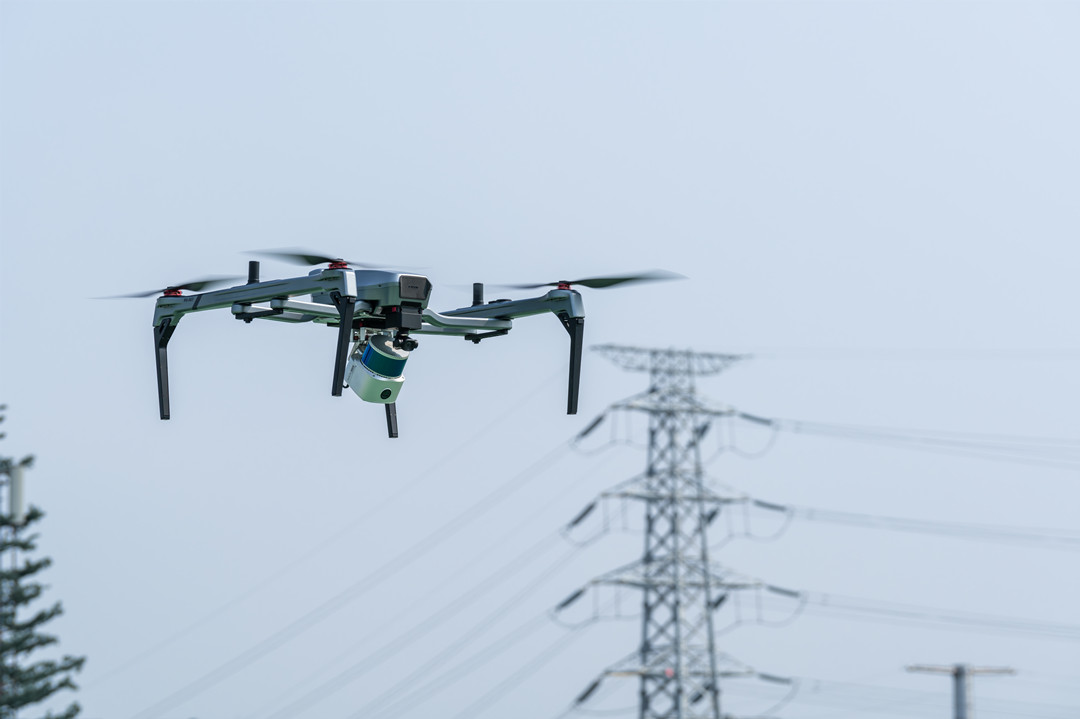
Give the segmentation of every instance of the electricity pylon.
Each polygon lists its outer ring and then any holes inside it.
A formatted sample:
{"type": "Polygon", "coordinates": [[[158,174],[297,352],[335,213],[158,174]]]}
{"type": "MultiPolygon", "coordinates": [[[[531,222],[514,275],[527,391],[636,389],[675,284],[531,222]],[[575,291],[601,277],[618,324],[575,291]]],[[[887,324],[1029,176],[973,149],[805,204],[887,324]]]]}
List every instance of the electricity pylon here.
{"type": "MultiPolygon", "coordinates": [[[[640,560],[595,579],[591,584],[634,588],[642,592],[642,640],[637,652],[607,670],[577,698],[575,705],[586,701],[605,677],[637,677],[639,681],[639,719],[722,719],[719,679],[735,676],[752,676],[777,681],[786,680],[762,674],[717,652],[713,628],[713,614],[732,590],[761,587],[761,582],[742,578],[710,562],[706,529],[729,499],[712,492],[704,485],[700,443],[716,418],[733,414],[730,410],[710,407],[696,396],[695,377],[719,373],[743,357],[737,355],[711,354],[605,345],[593,349],[625,370],[649,372],[649,390],[609,408],[641,412],[649,417],[646,473],[605,495],[641,500],[645,506],[644,551],[640,560]]],[[[579,589],[558,607],[565,608],[584,592],[579,589]]],[[[590,505],[570,525],[580,522],[595,505],[590,505]]],[[[603,418],[603,414],[580,435],[590,433],[603,418]]]]}
{"type": "Polygon", "coordinates": [[[974,675],[988,674],[1005,675],[1015,674],[1015,670],[1008,667],[974,667],[964,664],[956,664],[951,666],[923,665],[915,665],[906,667],[908,672],[946,674],[953,676],[953,683],[954,715],[955,719],[973,719],[970,686],[970,678],[974,675]]]}

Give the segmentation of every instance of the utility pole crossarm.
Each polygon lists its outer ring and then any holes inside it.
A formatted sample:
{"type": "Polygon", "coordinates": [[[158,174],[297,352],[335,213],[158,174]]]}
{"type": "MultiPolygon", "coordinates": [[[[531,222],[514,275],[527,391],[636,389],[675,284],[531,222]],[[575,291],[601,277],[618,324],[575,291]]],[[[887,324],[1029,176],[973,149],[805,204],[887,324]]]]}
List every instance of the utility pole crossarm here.
{"type": "Polygon", "coordinates": [[[1016,670],[1010,667],[973,667],[968,670],[968,674],[987,675],[1016,675],[1016,670]]]}
{"type": "Polygon", "coordinates": [[[975,675],[1011,675],[1017,672],[1011,667],[974,667],[964,664],[956,664],[951,666],[939,665],[911,665],[906,668],[908,672],[919,673],[948,674],[952,676],[954,691],[953,699],[954,707],[954,719],[972,719],[972,706],[970,686],[970,676],[975,675]]]}
{"type": "Polygon", "coordinates": [[[1009,667],[973,667],[966,665],[953,665],[949,666],[941,665],[911,665],[906,667],[906,670],[913,673],[934,673],[955,674],[960,666],[965,667],[966,673],[970,675],[978,674],[999,675],[1016,675],[1016,669],[1009,667]]]}
{"type": "Polygon", "coordinates": [[[911,665],[906,667],[906,671],[914,673],[937,673],[953,675],[956,670],[956,666],[932,665],[911,665]]]}

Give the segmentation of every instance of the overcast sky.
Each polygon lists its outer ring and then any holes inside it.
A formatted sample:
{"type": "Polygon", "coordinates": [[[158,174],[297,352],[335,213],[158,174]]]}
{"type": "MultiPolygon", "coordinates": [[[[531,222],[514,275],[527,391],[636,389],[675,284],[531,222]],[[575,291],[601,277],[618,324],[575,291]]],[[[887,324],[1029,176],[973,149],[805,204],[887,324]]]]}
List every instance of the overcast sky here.
{"type": "MultiPolygon", "coordinates": [[[[589,455],[566,450],[564,443],[609,404],[644,389],[646,380],[587,353],[579,416],[565,416],[566,333],[552,316],[518,320],[511,335],[474,346],[453,338],[421,338],[398,405],[402,438],[387,440],[381,407],[329,394],[335,333],[322,327],[236,322],[226,311],[186,316],[170,344],[174,419],[158,420],[150,333],[154,300],[92,300],[218,274],[245,274],[248,249],[296,246],[372,262],[425,268],[435,310],[468,305],[470,282],[533,282],[661,268],[689,276],[680,282],[584,292],[587,342],[756,354],[699,387],[707,397],[757,415],[844,424],[1045,437],[1077,438],[1080,193],[1080,5],[1070,2],[310,2],[5,2],[0,5],[0,401],[9,404],[3,455],[36,454],[27,494],[47,512],[39,546],[55,560],[47,579],[67,613],[53,624],[64,652],[89,656],[77,696],[88,719],[350,717],[463,636],[477,641],[424,677],[463,666],[441,692],[396,710],[394,717],[556,717],[599,673],[637,648],[638,618],[602,622],[572,631],[534,619],[593,577],[635,559],[641,536],[619,532],[575,552],[547,538],[603,490],[643,469],[641,447],[620,444],[589,455]],[[513,489],[484,513],[468,509],[504,487],[513,489]],[[438,528],[463,512],[468,522],[452,533],[438,528]],[[392,575],[378,568],[404,551],[392,575]]],[[[741,627],[719,638],[723,651],[765,673],[803,678],[801,693],[772,717],[947,716],[948,680],[903,673],[910,663],[1014,666],[1021,674],[975,680],[979,717],[1074,717],[1080,708],[1080,642],[1066,638],[863,621],[808,610],[786,628],[756,627],[750,598],[741,627]]],[[[782,587],[972,613],[1080,625],[1077,552],[796,521],[776,542],[722,541],[726,524],[715,526],[716,561],[782,587]]],[[[721,451],[708,467],[712,482],[774,502],[877,515],[1079,531],[1080,475],[1076,469],[1018,464],[785,433],[756,461],[721,451]]],[[[725,712],[745,716],[767,711],[786,690],[750,679],[725,683],[725,712]]],[[[611,679],[589,707],[635,717],[636,685],[611,679]]],[[[766,430],[739,425],[738,448],[765,447],[766,430]]],[[[263,278],[301,275],[301,268],[266,261],[263,278]]],[[[575,606],[574,622],[590,619],[592,599],[575,606]]],[[[771,599],[768,620],[782,620],[788,608],[771,599]]],[[[635,614],[635,596],[623,595],[622,614],[635,614]]]]}

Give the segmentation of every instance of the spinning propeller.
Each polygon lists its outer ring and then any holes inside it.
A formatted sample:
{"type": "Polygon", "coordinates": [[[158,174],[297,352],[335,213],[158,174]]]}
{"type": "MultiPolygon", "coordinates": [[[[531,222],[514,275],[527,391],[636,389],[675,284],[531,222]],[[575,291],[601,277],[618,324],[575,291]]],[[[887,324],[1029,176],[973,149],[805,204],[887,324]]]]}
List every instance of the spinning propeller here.
{"type": "Polygon", "coordinates": [[[95,298],[99,299],[142,298],[161,294],[179,296],[182,290],[187,290],[198,292],[208,288],[233,282],[244,278],[237,276],[214,276],[203,278],[174,286],[137,293],[95,298]]]}
{"type": "Polygon", "coordinates": [[[516,289],[536,289],[549,286],[567,290],[574,285],[598,289],[607,288],[622,284],[653,281],[685,279],[684,275],[662,270],[653,270],[633,275],[611,276],[584,278],[576,280],[564,280],[534,284],[521,284],[499,285],[501,287],[516,289]]]}
{"type": "Polygon", "coordinates": [[[276,258],[290,263],[311,266],[329,264],[331,269],[345,269],[351,266],[368,269],[378,269],[386,266],[363,263],[316,253],[300,248],[284,248],[277,250],[260,250],[247,252],[251,254],[276,258]]]}

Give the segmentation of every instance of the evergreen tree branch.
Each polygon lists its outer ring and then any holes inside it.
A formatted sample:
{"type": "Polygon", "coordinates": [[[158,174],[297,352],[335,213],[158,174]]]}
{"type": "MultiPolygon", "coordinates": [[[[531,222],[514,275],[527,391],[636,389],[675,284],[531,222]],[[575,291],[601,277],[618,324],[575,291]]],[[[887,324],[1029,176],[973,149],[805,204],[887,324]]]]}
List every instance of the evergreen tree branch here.
{"type": "MultiPolygon", "coordinates": [[[[78,689],[71,675],[81,671],[87,658],[65,655],[61,660],[48,660],[26,663],[27,659],[39,650],[58,643],[58,638],[40,631],[44,625],[64,612],[60,602],[36,611],[27,619],[19,622],[19,616],[30,610],[30,606],[40,599],[47,586],[31,580],[35,575],[51,566],[51,560],[46,557],[38,559],[24,558],[20,565],[0,570],[0,688],[0,710],[12,711],[47,700],[58,691],[78,689]]],[[[0,552],[17,552],[24,554],[35,550],[38,536],[27,530],[45,515],[38,507],[31,506],[27,512],[25,523],[16,524],[10,515],[0,515],[0,552]]],[[[44,719],[74,719],[81,709],[76,701],[59,713],[49,712],[44,719]]],[[[0,457],[0,473],[9,473],[15,460],[0,457]]],[[[31,463],[32,457],[21,461],[25,465],[31,463]]]]}

